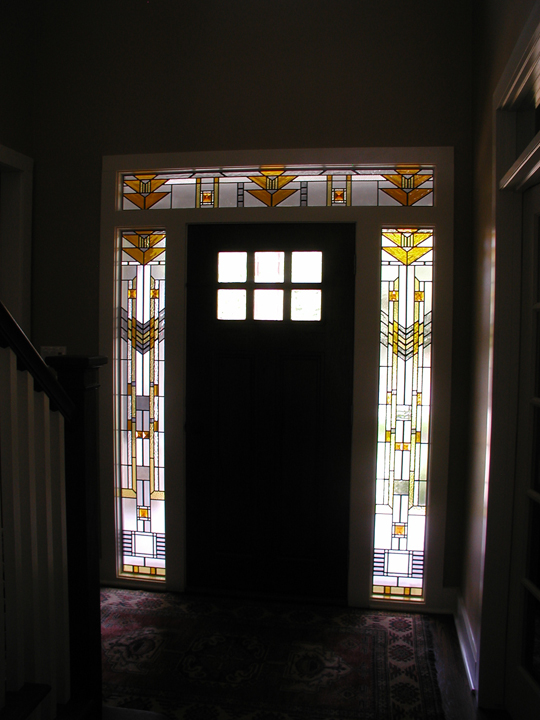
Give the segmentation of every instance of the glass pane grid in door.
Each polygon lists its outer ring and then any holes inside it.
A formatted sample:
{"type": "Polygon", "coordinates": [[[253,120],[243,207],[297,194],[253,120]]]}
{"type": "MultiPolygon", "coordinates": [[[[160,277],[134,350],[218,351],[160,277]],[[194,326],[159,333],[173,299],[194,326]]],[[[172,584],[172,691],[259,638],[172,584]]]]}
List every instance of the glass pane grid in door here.
{"type": "Polygon", "coordinates": [[[120,575],[165,581],[165,523],[164,450],[164,396],[165,248],[165,232],[157,230],[128,230],[121,233],[120,306],[120,349],[118,361],[119,392],[116,397],[119,425],[118,429],[119,461],[117,468],[117,485],[119,496],[119,525],[120,545],[118,549],[120,575]]]}
{"type": "Polygon", "coordinates": [[[285,253],[281,251],[235,252],[224,252],[218,252],[217,273],[218,288],[217,293],[217,319],[230,321],[251,319],[259,321],[282,321],[286,319],[309,322],[320,321],[322,314],[322,289],[307,288],[308,285],[320,285],[322,281],[322,252],[316,251],[285,253]],[[236,284],[244,287],[223,288],[227,284],[236,284]],[[289,305],[290,315],[285,315],[285,302],[289,305]],[[252,307],[253,317],[248,317],[250,304],[252,307]],[[252,294],[252,304],[248,303],[248,293],[252,294]],[[253,270],[252,282],[249,267],[250,262],[253,270]],[[304,287],[294,288],[295,283],[304,287]],[[266,286],[257,288],[257,284],[266,286]]]}
{"type": "Polygon", "coordinates": [[[379,405],[374,551],[372,594],[374,598],[422,601],[424,593],[424,551],[427,496],[431,381],[431,345],[433,229],[388,228],[382,231],[381,282],[381,320],[379,386],[379,405]]]}

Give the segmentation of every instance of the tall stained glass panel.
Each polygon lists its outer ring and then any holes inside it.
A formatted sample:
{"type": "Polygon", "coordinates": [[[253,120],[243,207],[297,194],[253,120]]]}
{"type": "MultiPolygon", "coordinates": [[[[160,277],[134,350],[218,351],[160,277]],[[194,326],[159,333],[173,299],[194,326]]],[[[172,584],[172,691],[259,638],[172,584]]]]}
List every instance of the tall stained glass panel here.
{"type": "Polygon", "coordinates": [[[164,454],[164,332],[165,294],[165,232],[158,230],[140,229],[121,231],[121,256],[119,324],[120,329],[118,367],[119,392],[117,396],[118,440],[119,456],[117,485],[119,497],[118,503],[120,547],[120,575],[159,580],[165,580],[165,515],[164,454]]]}
{"type": "Polygon", "coordinates": [[[373,579],[372,596],[387,599],[422,600],[424,593],[424,551],[428,473],[431,388],[431,349],[432,281],[434,234],[432,229],[416,228],[391,228],[382,230],[380,363],[379,386],[377,467],[373,579]]]}

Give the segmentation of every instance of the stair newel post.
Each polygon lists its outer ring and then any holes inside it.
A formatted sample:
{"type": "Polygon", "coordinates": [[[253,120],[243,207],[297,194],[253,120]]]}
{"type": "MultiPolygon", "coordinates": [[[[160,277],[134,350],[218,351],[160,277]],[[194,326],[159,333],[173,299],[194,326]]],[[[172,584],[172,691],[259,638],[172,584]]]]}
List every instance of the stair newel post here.
{"type": "Polygon", "coordinates": [[[47,359],[47,363],[55,369],[59,381],[74,402],[76,409],[72,420],[65,425],[66,528],[67,532],[71,689],[71,702],[81,708],[81,717],[101,718],[102,699],[101,658],[100,589],[99,563],[100,557],[100,522],[98,413],[99,368],[108,362],[104,356],[59,356],[47,359]]]}

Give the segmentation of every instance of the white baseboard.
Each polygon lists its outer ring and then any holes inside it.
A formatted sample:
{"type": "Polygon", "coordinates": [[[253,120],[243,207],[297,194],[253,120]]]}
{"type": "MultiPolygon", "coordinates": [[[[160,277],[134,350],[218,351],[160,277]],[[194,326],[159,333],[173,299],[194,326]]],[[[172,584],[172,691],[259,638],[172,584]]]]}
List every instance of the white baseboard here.
{"type": "Polygon", "coordinates": [[[455,616],[456,627],[462,655],[471,691],[475,693],[477,689],[478,667],[478,653],[476,644],[466,609],[461,598],[459,598],[457,612],[455,616]]]}

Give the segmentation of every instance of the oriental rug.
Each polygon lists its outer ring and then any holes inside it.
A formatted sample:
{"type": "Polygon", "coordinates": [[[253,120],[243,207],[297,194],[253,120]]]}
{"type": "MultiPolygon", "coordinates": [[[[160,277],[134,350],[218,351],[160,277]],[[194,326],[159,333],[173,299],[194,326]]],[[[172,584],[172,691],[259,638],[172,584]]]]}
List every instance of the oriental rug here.
{"type": "Polygon", "coordinates": [[[102,589],[103,704],[155,711],[177,720],[444,720],[438,682],[428,615],[383,612],[342,607],[304,605],[113,589],[102,589]]]}

